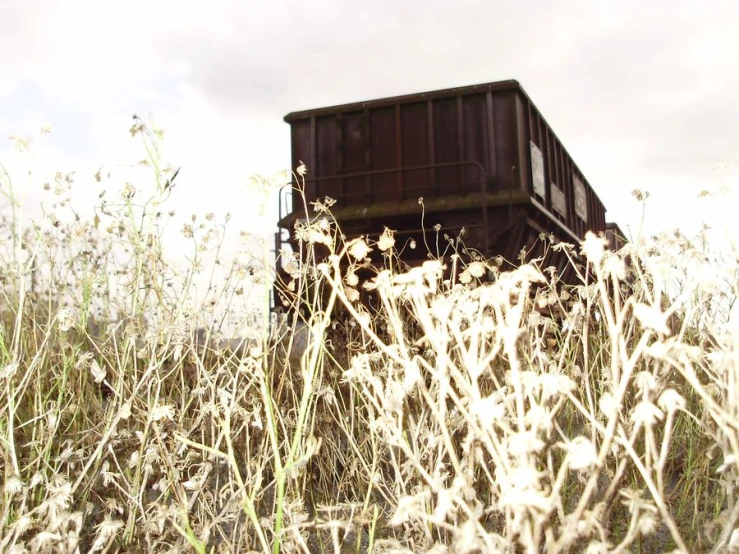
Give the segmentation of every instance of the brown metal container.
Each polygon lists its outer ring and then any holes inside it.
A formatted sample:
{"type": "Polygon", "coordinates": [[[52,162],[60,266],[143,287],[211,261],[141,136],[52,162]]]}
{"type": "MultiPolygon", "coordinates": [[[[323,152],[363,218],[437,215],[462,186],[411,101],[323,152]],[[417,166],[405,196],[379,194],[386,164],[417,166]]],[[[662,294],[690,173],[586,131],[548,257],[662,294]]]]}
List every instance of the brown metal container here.
{"type": "MultiPolygon", "coordinates": [[[[456,237],[464,227],[464,245],[488,256],[500,255],[514,262],[522,248],[535,256],[540,233],[554,234],[558,239],[576,243],[587,231],[606,232],[605,209],[600,199],[518,82],[511,80],[290,113],[285,119],[291,126],[293,168],[303,162],[307,167],[305,194],[307,203],[327,196],[337,200],[331,211],[347,237],[366,235],[376,239],[386,226],[398,232],[399,241],[414,239],[421,246],[435,242],[434,225],[440,225],[440,236],[456,237]]],[[[304,217],[303,199],[296,193],[280,207],[280,228],[291,230],[297,218],[304,217]]],[[[419,258],[425,259],[426,252],[419,248],[419,258]]]]}
{"type": "Polygon", "coordinates": [[[606,225],[606,231],[605,235],[609,245],[609,248],[614,251],[618,251],[626,245],[627,241],[625,233],[623,232],[618,224],[614,222],[608,222],[606,225]]]}

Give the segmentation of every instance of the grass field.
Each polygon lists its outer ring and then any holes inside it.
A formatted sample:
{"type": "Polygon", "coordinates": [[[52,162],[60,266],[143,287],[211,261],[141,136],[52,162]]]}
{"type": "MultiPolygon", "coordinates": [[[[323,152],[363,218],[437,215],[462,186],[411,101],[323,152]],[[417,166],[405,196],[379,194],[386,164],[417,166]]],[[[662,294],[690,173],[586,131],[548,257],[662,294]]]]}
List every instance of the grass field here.
{"type": "MultiPolygon", "coordinates": [[[[188,222],[181,230],[195,248],[191,266],[182,270],[166,254],[161,237],[173,172],[161,159],[161,133],[138,120],[131,132],[142,140],[152,179],[110,190],[89,219],[47,217],[36,226],[21,221],[11,176],[2,177],[3,210],[0,216],[0,394],[0,552],[547,552],[739,552],[739,328],[735,303],[739,285],[739,252],[713,248],[707,230],[693,238],[678,232],[633,242],[617,254],[606,250],[604,239],[590,234],[581,245],[549,244],[568,257],[584,256],[579,286],[565,286],[535,259],[510,270],[465,250],[462,239],[448,236],[449,254],[411,269],[402,264],[393,232],[345,243],[330,216],[330,202],[307,207],[309,221],[295,230],[305,246],[304,258],[282,259],[292,277],[284,295],[288,315],[249,320],[241,345],[214,322],[219,309],[228,311],[251,285],[268,301],[270,259],[233,262],[229,277],[199,300],[190,287],[201,267],[198,255],[218,249],[218,226],[210,216],[188,222]],[[368,265],[368,251],[382,252],[382,264],[368,265]],[[331,255],[314,259],[316,244],[331,255]]],[[[61,174],[53,187],[62,199],[67,182],[61,174]]]]}

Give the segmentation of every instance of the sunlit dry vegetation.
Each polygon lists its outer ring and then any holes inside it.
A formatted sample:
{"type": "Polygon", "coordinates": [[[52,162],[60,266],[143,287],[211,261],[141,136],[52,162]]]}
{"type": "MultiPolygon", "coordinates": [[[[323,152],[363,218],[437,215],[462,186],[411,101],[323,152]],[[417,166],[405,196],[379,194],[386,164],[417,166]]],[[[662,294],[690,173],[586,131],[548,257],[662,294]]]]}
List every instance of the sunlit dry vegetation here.
{"type": "MultiPolygon", "coordinates": [[[[678,232],[631,243],[618,253],[608,251],[602,238],[590,234],[581,245],[549,244],[577,265],[581,283],[570,287],[535,259],[511,269],[464,250],[463,238],[429,236],[429,243],[449,245],[446,256],[406,268],[393,232],[346,241],[331,216],[331,199],[306,207],[307,218],[295,229],[302,250],[280,253],[289,278],[275,302],[282,312],[242,321],[239,341],[218,324],[221,311],[234,311],[248,290],[261,291],[265,306],[272,290],[269,257],[237,258],[225,281],[214,281],[204,296],[191,292],[205,255],[219,250],[226,224],[206,214],[183,221],[167,210],[176,174],[163,160],[161,132],[136,119],[130,132],[143,143],[150,179],[140,183],[107,182],[104,170],[95,177],[104,191],[91,217],[78,216],[65,198],[75,176],[58,174],[52,183],[34,183],[58,199],[38,223],[23,221],[12,175],[3,174],[0,231],[0,461],[1,470],[0,552],[590,552],[739,552],[739,330],[734,303],[739,287],[739,251],[713,248],[706,231],[693,239],[678,232]],[[172,261],[162,245],[166,225],[179,228],[194,247],[185,270],[172,261]]],[[[294,175],[298,195],[305,167],[294,175]]]]}

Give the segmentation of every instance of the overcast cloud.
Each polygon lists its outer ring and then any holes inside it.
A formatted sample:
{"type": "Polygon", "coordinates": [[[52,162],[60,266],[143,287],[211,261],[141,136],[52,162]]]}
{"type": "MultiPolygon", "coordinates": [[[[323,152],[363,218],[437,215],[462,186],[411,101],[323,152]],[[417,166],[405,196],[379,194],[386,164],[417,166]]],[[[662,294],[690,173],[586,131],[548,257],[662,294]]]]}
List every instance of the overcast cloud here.
{"type": "MultiPolygon", "coordinates": [[[[654,197],[646,217],[649,232],[716,216],[695,203],[699,191],[737,183],[737,166],[718,172],[716,164],[739,158],[739,3],[732,1],[685,2],[499,1],[347,1],[199,2],[136,0],[116,4],[91,0],[4,0],[0,5],[0,135],[29,135],[48,121],[55,128],[44,149],[50,167],[84,171],[132,154],[136,148],[127,133],[132,113],[150,114],[168,130],[168,160],[182,167],[178,204],[184,220],[189,211],[232,211],[237,226],[271,233],[276,214],[272,206],[260,217],[243,179],[253,173],[272,174],[289,164],[289,129],[281,117],[291,111],[386,96],[507,79],[519,80],[606,204],[609,218],[636,233],[641,211],[629,192],[635,188],[649,189],[654,197]]],[[[31,182],[28,192],[29,214],[42,198],[31,182]]],[[[86,199],[96,197],[92,179],[78,186],[86,199]]],[[[0,142],[0,160],[11,159],[9,144],[0,142]]],[[[727,223],[737,226],[732,212],[727,223]]]]}

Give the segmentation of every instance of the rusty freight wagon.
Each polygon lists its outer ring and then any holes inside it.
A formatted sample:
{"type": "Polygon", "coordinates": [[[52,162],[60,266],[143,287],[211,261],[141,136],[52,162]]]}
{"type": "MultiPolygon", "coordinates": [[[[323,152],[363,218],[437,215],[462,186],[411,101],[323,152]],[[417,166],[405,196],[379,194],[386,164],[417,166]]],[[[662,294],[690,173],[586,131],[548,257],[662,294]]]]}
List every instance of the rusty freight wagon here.
{"type": "MultiPolygon", "coordinates": [[[[587,231],[606,232],[605,206],[518,82],[511,80],[289,113],[284,120],[291,125],[292,166],[307,165],[304,195],[308,203],[327,196],[337,200],[331,211],[347,238],[364,235],[377,240],[385,226],[395,231],[397,243],[416,241],[416,261],[426,259],[423,232],[429,245],[435,242],[437,224],[441,234],[456,237],[464,227],[463,243],[486,257],[500,255],[514,262],[524,247],[532,257],[540,252],[540,233],[552,234],[560,240],[577,243],[587,231]]],[[[281,195],[277,250],[290,240],[295,221],[304,216],[303,199],[297,194],[281,195]]],[[[564,267],[564,261],[553,256],[544,263],[564,267]]],[[[413,251],[405,250],[404,259],[413,264],[413,251]]]]}

